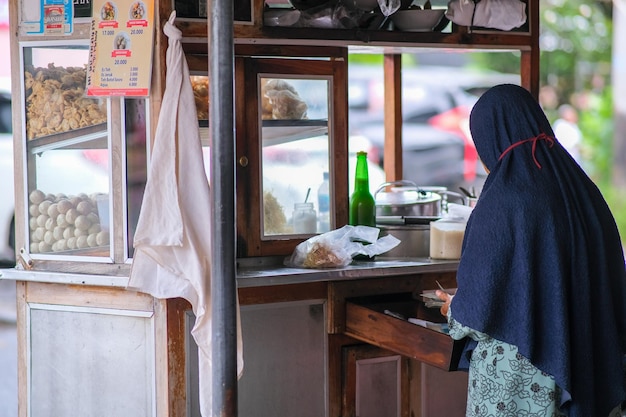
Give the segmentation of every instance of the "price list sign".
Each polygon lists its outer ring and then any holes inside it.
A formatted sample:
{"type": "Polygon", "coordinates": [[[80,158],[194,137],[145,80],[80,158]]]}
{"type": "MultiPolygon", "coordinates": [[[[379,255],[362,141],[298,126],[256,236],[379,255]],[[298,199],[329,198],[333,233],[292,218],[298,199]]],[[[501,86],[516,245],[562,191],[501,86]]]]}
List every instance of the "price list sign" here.
{"type": "Polygon", "coordinates": [[[92,17],[92,25],[87,76],[87,96],[122,96],[145,97],[149,95],[153,47],[153,22],[154,4],[153,0],[93,0],[92,17]]]}

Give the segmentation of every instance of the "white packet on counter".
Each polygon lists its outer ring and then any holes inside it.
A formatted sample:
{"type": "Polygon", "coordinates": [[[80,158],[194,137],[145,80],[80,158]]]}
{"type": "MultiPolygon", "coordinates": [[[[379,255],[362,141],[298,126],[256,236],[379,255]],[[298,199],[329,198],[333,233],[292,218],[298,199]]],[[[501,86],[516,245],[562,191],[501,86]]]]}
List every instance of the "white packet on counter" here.
{"type": "Polygon", "coordinates": [[[456,219],[463,220],[466,224],[473,210],[473,207],[468,206],[460,204],[452,203],[448,203],[448,210],[447,214],[444,218],[456,219]]]}
{"type": "Polygon", "coordinates": [[[361,254],[371,257],[387,252],[399,244],[400,240],[390,235],[378,238],[380,232],[378,228],[366,226],[353,226],[348,225],[313,237],[299,244],[295,249],[291,256],[285,259],[284,264],[291,267],[318,268],[331,268],[344,267],[350,264],[354,256],[361,254]]]}

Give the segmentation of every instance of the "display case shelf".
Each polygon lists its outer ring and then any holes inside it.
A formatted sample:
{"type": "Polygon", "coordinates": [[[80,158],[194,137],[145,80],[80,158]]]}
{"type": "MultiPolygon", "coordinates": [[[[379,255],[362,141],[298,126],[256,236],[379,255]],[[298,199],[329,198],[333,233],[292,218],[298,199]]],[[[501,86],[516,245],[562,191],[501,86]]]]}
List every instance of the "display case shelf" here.
{"type": "Polygon", "coordinates": [[[106,123],[95,125],[73,130],[32,139],[27,142],[28,150],[31,154],[38,154],[49,150],[60,149],[107,149],[108,132],[106,123]]]}
{"type": "MultiPolygon", "coordinates": [[[[323,136],[328,134],[328,120],[324,119],[319,119],[313,120],[308,119],[304,120],[264,120],[262,123],[262,128],[263,146],[271,146],[286,143],[318,136],[323,136]]],[[[207,120],[199,120],[200,135],[201,141],[203,146],[209,146],[209,132],[207,120]]]]}
{"type": "Polygon", "coordinates": [[[328,134],[328,120],[264,120],[262,124],[262,146],[271,146],[294,141],[328,134]]]}

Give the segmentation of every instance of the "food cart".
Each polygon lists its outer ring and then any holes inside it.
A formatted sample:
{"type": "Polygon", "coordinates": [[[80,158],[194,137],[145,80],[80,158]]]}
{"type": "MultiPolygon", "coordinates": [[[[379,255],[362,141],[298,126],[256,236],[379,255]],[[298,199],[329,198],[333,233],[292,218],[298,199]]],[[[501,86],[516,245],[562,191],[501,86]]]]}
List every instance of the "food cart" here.
{"type": "MultiPolygon", "coordinates": [[[[166,85],[166,53],[168,40],[161,30],[174,9],[197,104],[197,119],[203,147],[211,181],[212,213],[211,287],[213,304],[214,378],[224,381],[212,394],[217,408],[247,416],[432,415],[453,415],[464,409],[465,374],[454,371],[461,348],[445,334],[386,315],[385,310],[434,317],[416,298],[422,291],[437,288],[436,282],[454,288],[457,261],[422,258],[384,259],[358,262],[344,268],[314,269],[284,267],[283,260],[297,245],[318,232],[294,230],[289,220],[293,202],[271,180],[281,175],[271,171],[271,150],[309,138],[324,137],[322,152],[330,182],[330,228],[340,228],[348,221],[349,171],[347,81],[348,51],[385,54],[385,104],[391,122],[386,125],[386,171],[388,180],[400,179],[402,170],[399,114],[401,107],[401,53],[421,48],[519,50],[522,85],[538,95],[538,0],[523,2],[527,19],[520,28],[508,31],[451,24],[446,30],[403,31],[354,20],[339,28],[304,20],[306,13],[263,0],[232,2],[145,1],[75,1],[74,7],[23,0],[10,0],[11,50],[16,190],[16,268],[2,272],[2,278],[18,282],[19,416],[123,415],[142,416],[200,416],[198,348],[190,334],[195,318],[189,301],[182,298],[159,298],[127,288],[135,249],[133,241],[166,85]],[[149,70],[149,93],[131,92],[138,85],[130,84],[112,93],[89,94],[90,49],[110,39],[116,65],[125,66],[134,42],[145,45],[134,30],[154,29],[149,59],[129,74],[139,83],[149,70]],[[101,168],[103,176],[77,188],[54,182],[56,170],[73,170],[75,158],[87,158],[101,168]],[[281,116],[275,104],[266,102],[285,80],[305,98],[310,91],[321,92],[316,102],[298,99],[281,116]],[[239,304],[243,339],[244,373],[234,387],[234,317],[239,304]],[[307,103],[306,118],[292,116],[301,102],[307,103]],[[52,158],[57,168],[44,170],[43,158],[52,158]]],[[[96,88],[109,89],[118,76],[100,68],[96,88]]],[[[178,202],[162,201],[163,209],[178,202]]]]}

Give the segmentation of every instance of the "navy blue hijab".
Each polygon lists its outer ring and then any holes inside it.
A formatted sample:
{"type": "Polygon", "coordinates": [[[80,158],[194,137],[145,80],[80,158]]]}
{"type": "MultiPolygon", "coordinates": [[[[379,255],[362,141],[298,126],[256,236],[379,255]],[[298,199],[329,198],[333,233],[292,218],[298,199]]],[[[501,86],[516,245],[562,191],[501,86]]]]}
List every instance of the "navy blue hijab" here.
{"type": "Polygon", "coordinates": [[[553,376],[563,391],[563,411],[574,417],[605,417],[625,396],[623,358],[626,351],[626,275],[623,251],[614,219],[598,189],[557,140],[544,113],[537,102],[527,90],[515,85],[499,85],[486,92],[475,105],[470,116],[470,129],[480,158],[490,171],[477,204],[468,222],[457,277],[458,289],[451,306],[452,316],[462,324],[513,345],[539,369],[553,376]]]}

